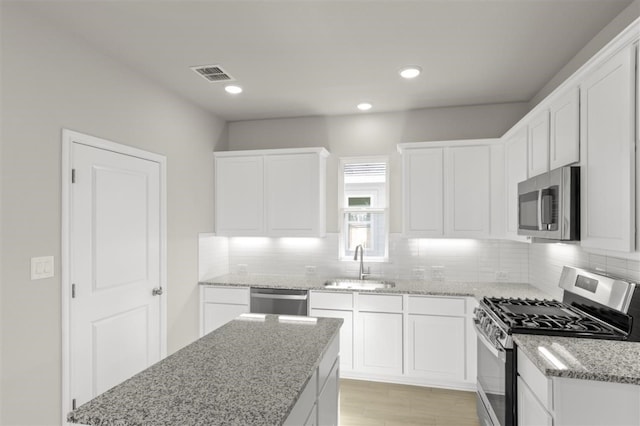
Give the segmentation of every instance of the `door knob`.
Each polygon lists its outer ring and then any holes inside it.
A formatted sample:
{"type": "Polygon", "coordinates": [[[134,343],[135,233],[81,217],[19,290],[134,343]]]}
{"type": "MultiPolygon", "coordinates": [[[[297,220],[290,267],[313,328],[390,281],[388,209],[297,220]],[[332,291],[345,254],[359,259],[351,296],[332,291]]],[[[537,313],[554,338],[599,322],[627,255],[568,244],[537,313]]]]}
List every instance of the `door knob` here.
{"type": "Polygon", "coordinates": [[[154,296],[158,296],[163,294],[163,290],[162,287],[158,287],[160,288],[154,288],[152,291],[152,295],[154,296]]]}

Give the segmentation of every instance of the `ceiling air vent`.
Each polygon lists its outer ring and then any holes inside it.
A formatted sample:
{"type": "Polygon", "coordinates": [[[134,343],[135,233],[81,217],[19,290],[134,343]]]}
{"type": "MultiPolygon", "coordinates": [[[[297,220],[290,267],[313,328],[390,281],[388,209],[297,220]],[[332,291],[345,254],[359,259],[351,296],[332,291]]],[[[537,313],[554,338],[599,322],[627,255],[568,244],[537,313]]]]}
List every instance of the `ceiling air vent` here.
{"type": "Polygon", "coordinates": [[[223,82],[236,80],[226,72],[221,66],[217,65],[206,65],[204,66],[191,67],[192,70],[205,79],[210,82],[223,82]]]}

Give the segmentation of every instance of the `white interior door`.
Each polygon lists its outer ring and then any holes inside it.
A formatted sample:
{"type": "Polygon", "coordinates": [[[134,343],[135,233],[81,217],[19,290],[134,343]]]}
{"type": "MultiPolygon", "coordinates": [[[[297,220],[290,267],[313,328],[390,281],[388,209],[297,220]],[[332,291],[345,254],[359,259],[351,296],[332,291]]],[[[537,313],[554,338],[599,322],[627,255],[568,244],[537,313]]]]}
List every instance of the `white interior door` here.
{"type": "Polygon", "coordinates": [[[76,405],[80,405],[160,360],[162,354],[161,295],[154,295],[154,289],[161,288],[162,237],[161,226],[161,170],[158,162],[77,143],[71,143],[71,158],[74,180],[70,192],[70,269],[69,278],[73,288],[69,311],[70,355],[70,394],[76,405]]]}

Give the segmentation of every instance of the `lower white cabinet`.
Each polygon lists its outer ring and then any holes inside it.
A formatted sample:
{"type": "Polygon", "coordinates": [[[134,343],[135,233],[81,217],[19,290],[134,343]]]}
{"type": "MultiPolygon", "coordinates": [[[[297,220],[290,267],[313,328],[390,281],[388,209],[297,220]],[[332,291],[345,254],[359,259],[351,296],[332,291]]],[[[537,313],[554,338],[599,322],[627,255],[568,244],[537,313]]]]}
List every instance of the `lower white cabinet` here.
{"type": "Polygon", "coordinates": [[[249,307],[250,295],[248,287],[226,287],[200,286],[201,311],[200,330],[200,336],[207,334],[239,316],[240,314],[249,312],[249,307]]]}
{"type": "Polygon", "coordinates": [[[308,383],[303,390],[283,425],[288,426],[313,426],[317,425],[324,426],[336,426],[338,422],[339,373],[339,339],[337,335],[327,348],[326,352],[308,383]]]}
{"type": "Polygon", "coordinates": [[[452,380],[461,381],[465,379],[465,367],[466,363],[465,348],[465,318],[429,315],[409,315],[408,326],[408,356],[409,360],[408,371],[409,375],[445,380],[452,380]]]}
{"type": "Polygon", "coordinates": [[[387,374],[402,375],[403,334],[402,317],[402,313],[364,312],[359,312],[357,321],[355,345],[356,351],[356,370],[376,374],[387,374]]]}
{"type": "Polygon", "coordinates": [[[517,415],[518,419],[517,424],[520,426],[553,426],[553,421],[551,416],[529,388],[527,384],[523,381],[521,377],[517,377],[517,415]]]}
{"type": "Polygon", "coordinates": [[[559,426],[570,425],[593,426],[603,425],[612,426],[640,425],[640,411],[637,406],[640,399],[640,386],[629,384],[575,379],[559,377],[546,377],[522,351],[518,348],[517,359],[518,378],[517,383],[517,413],[519,426],[531,426],[552,425],[559,426]]]}
{"type": "Polygon", "coordinates": [[[459,389],[475,390],[476,376],[476,336],[472,326],[473,308],[478,304],[474,298],[370,293],[342,293],[330,291],[310,291],[310,316],[344,318],[344,323],[341,330],[341,376],[350,378],[376,380],[459,389]]]}

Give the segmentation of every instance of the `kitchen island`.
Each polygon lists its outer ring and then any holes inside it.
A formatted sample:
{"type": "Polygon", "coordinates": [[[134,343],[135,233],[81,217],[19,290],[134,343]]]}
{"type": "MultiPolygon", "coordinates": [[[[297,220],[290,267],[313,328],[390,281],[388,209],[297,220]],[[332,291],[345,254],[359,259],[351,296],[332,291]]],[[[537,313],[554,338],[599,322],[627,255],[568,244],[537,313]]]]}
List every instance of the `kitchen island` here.
{"type": "Polygon", "coordinates": [[[274,315],[268,315],[263,318],[239,318],[228,323],[69,413],[68,420],[73,423],[107,426],[141,425],[262,425],[301,424],[311,416],[321,413],[337,420],[338,337],[342,319],[317,318],[317,323],[286,320],[274,315]],[[320,395],[322,390],[327,391],[320,407],[320,395]]]}

